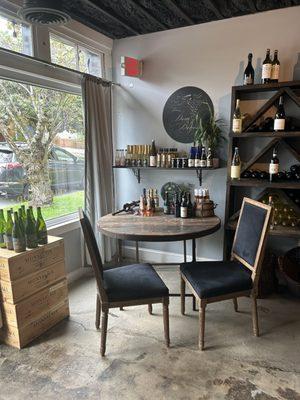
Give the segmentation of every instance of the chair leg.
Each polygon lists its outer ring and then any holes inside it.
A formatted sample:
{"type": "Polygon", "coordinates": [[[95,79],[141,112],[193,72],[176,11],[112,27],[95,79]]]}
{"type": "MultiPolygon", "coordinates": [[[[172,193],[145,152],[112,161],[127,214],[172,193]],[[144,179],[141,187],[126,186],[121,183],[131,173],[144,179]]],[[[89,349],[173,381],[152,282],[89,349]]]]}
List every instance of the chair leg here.
{"type": "Polygon", "coordinates": [[[170,345],[169,326],[169,307],[168,309],[169,303],[169,299],[168,297],[163,299],[163,317],[164,329],[164,333],[166,345],[168,348],[170,345]]]}
{"type": "Polygon", "coordinates": [[[101,309],[101,305],[100,301],[99,294],[97,294],[96,299],[96,315],[95,326],[97,330],[99,329],[100,325],[101,309]]]}
{"type": "Polygon", "coordinates": [[[181,292],[180,290],[181,298],[181,314],[184,315],[185,313],[185,287],[186,287],[184,279],[181,276],[181,292]]]}
{"type": "Polygon", "coordinates": [[[237,311],[238,313],[238,303],[237,298],[233,298],[234,309],[236,313],[237,311]]]}
{"type": "Polygon", "coordinates": [[[102,314],[101,329],[101,343],[100,352],[102,357],[105,355],[106,345],[107,330],[108,314],[108,309],[106,310],[102,310],[102,314]]]}
{"type": "Polygon", "coordinates": [[[200,350],[204,350],[204,343],[205,325],[205,316],[206,304],[200,300],[199,309],[199,348],[200,350]]]}
{"type": "Polygon", "coordinates": [[[151,316],[153,311],[152,305],[153,304],[148,304],[148,311],[151,316]]]}
{"type": "Polygon", "coordinates": [[[254,336],[258,337],[259,335],[258,318],[257,304],[257,300],[255,296],[253,297],[252,298],[252,312],[253,328],[253,332],[254,336]]]}

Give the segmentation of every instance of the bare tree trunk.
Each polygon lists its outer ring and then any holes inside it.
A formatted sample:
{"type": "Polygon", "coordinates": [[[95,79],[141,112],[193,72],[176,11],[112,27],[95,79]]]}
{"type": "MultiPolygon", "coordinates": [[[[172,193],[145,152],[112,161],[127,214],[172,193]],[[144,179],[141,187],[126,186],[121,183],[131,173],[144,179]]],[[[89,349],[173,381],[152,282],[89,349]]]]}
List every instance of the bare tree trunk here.
{"type": "Polygon", "coordinates": [[[51,188],[51,184],[49,175],[48,160],[42,160],[36,159],[29,162],[23,163],[23,167],[26,173],[27,179],[29,185],[30,193],[29,200],[30,198],[30,204],[35,207],[39,206],[50,205],[53,201],[53,194],[51,188]]]}

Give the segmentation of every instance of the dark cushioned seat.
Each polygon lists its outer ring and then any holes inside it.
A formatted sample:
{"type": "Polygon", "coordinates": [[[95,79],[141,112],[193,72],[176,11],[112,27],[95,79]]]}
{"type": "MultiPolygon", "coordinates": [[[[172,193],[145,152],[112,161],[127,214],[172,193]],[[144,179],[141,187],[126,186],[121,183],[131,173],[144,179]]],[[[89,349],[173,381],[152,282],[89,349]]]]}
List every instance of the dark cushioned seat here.
{"type": "Polygon", "coordinates": [[[167,287],[151,265],[149,264],[135,264],[122,267],[119,267],[104,271],[104,285],[109,301],[115,301],[132,300],[152,298],[168,296],[169,292],[167,287]]]}
{"type": "Polygon", "coordinates": [[[251,271],[238,262],[236,261],[217,261],[215,262],[195,262],[181,264],[180,269],[182,273],[190,283],[201,299],[202,298],[207,298],[219,296],[251,289],[252,287],[251,271]]]}

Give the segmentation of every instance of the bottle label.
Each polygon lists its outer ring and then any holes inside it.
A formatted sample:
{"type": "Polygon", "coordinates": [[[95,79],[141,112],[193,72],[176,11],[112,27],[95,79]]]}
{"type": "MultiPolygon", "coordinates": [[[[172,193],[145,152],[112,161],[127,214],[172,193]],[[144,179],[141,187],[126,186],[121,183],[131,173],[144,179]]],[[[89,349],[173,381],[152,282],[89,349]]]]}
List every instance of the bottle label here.
{"type": "Polygon", "coordinates": [[[47,244],[48,242],[48,240],[47,231],[39,231],[38,234],[38,243],[41,245],[47,244]]]}
{"type": "Polygon", "coordinates": [[[195,159],[195,167],[200,167],[201,166],[200,161],[200,159],[195,159]]]}
{"type": "Polygon", "coordinates": [[[272,66],[272,70],[271,77],[272,80],[279,80],[279,76],[280,66],[279,64],[276,64],[272,66]]]}
{"type": "Polygon", "coordinates": [[[151,154],[150,159],[150,167],[155,167],[156,165],[156,156],[152,156],[151,154]]]}
{"type": "Polygon", "coordinates": [[[188,159],[188,167],[190,167],[190,168],[195,166],[195,160],[193,159],[188,159]]]}
{"type": "Polygon", "coordinates": [[[269,174],[273,175],[274,174],[278,174],[279,170],[279,164],[275,164],[271,163],[270,165],[269,163],[269,174]]]}
{"type": "Polygon", "coordinates": [[[211,159],[207,159],[207,167],[213,167],[213,160],[211,159]]]}
{"type": "Polygon", "coordinates": [[[263,64],[262,69],[262,79],[269,79],[271,78],[271,74],[272,66],[271,64],[263,64]]]}
{"type": "Polygon", "coordinates": [[[274,130],[284,130],[285,128],[285,119],[275,119],[274,122],[274,130]]]}
{"type": "Polygon", "coordinates": [[[180,207],[180,217],[183,218],[187,218],[187,207],[180,207]]]}
{"type": "Polygon", "coordinates": [[[232,128],[233,132],[237,133],[241,133],[242,131],[242,119],[238,119],[234,118],[233,121],[233,123],[232,128]]]}
{"type": "Polygon", "coordinates": [[[5,234],[4,237],[6,246],[8,250],[13,250],[13,244],[12,235],[9,235],[5,234]]]}
{"type": "Polygon", "coordinates": [[[231,178],[234,179],[239,179],[240,177],[241,170],[241,166],[240,165],[238,166],[231,166],[231,178]]]}
{"type": "Polygon", "coordinates": [[[205,168],[207,165],[207,161],[205,160],[200,160],[200,167],[205,168]]]}
{"type": "Polygon", "coordinates": [[[21,252],[26,250],[26,247],[24,241],[18,238],[13,238],[13,248],[15,252],[21,252]]]}
{"type": "Polygon", "coordinates": [[[244,85],[250,85],[254,83],[251,75],[244,75],[244,85]]]}

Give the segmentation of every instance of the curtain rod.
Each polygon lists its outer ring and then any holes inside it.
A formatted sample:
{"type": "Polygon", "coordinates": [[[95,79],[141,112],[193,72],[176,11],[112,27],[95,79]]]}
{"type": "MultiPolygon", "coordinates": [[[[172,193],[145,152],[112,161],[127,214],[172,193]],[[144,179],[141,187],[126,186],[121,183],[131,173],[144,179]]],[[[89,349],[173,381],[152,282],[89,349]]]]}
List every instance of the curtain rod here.
{"type": "Polygon", "coordinates": [[[16,52],[12,50],[7,49],[0,47],[0,50],[13,55],[17,56],[21,58],[28,59],[32,61],[40,63],[46,66],[51,67],[55,69],[59,69],[63,70],[79,75],[83,78],[85,76],[93,78],[100,79],[105,82],[111,84],[115,86],[120,86],[121,88],[121,84],[102,78],[98,77],[94,75],[84,73],[80,71],[75,70],[56,64],[47,61],[34,57],[24,54],[16,52]]]}

